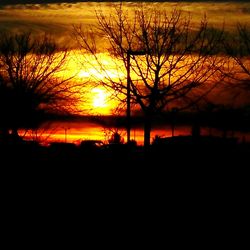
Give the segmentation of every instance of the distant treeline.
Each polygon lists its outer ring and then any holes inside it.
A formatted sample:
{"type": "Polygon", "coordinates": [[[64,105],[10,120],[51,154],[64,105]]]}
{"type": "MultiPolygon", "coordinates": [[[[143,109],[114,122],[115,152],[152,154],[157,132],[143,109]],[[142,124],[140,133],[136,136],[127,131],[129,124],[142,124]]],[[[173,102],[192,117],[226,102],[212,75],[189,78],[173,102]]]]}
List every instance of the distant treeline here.
{"type": "Polygon", "coordinates": [[[67,3],[86,2],[250,2],[250,0],[216,0],[212,1],[204,0],[187,0],[183,1],[177,0],[166,0],[168,1],[160,0],[156,1],[150,0],[142,0],[144,1],[136,0],[125,1],[113,0],[108,1],[106,0],[101,0],[97,1],[85,0],[86,1],[78,0],[0,0],[0,4],[4,5],[19,4],[38,4],[57,3],[67,3]]]}

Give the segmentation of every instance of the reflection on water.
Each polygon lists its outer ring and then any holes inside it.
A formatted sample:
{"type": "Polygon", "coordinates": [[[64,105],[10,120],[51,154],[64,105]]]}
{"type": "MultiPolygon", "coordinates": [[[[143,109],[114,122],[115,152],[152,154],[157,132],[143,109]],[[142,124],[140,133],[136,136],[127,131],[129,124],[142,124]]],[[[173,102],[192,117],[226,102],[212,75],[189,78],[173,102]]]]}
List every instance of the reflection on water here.
{"type": "MultiPolygon", "coordinates": [[[[106,128],[96,123],[83,121],[82,122],[76,121],[78,122],[61,122],[56,122],[44,124],[41,128],[36,131],[20,131],[20,135],[23,135],[25,139],[34,140],[39,140],[42,144],[47,145],[52,141],[69,142],[73,143],[78,144],[83,140],[101,140],[106,143],[107,143],[113,131],[112,128],[106,128]]],[[[153,127],[151,135],[151,143],[156,135],[163,137],[167,137],[185,135],[191,135],[191,127],[187,125],[176,126],[173,131],[170,125],[160,125],[162,126],[153,127]]],[[[137,127],[131,129],[131,140],[135,140],[138,145],[143,145],[143,127],[137,127]]],[[[237,137],[240,143],[244,140],[250,141],[250,133],[236,132],[230,131],[226,136],[233,137],[237,137]]],[[[218,130],[209,128],[201,128],[201,135],[224,136],[223,131],[218,130]]],[[[126,143],[126,132],[125,128],[121,128],[118,130],[126,143]]]]}

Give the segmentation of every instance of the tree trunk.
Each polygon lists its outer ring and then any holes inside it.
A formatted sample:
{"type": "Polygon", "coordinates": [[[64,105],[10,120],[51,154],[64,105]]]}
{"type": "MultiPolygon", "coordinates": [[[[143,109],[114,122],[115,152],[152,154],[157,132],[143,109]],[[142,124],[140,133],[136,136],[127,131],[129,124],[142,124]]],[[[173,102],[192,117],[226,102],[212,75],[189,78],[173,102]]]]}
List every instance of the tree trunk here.
{"type": "Polygon", "coordinates": [[[151,126],[152,124],[151,125],[152,120],[151,122],[151,116],[147,114],[145,115],[144,128],[144,148],[147,149],[149,148],[150,144],[151,126]]]}

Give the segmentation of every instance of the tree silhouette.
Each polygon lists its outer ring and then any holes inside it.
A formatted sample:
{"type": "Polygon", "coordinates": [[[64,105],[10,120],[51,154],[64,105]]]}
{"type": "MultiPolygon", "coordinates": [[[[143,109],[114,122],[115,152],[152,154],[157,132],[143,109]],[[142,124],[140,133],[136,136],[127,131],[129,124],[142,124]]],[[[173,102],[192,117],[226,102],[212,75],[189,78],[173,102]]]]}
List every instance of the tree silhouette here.
{"type": "MultiPolygon", "coordinates": [[[[123,78],[121,73],[118,81],[106,73],[105,79],[99,79],[100,83],[114,90],[120,99],[123,93],[124,101],[131,96],[131,102],[139,105],[144,115],[144,146],[148,146],[150,142],[151,123],[155,115],[164,111],[173,103],[178,101],[179,110],[188,104],[186,103],[181,107],[180,101],[191,100],[189,95],[192,90],[202,86],[205,82],[211,88],[209,81],[215,73],[222,62],[215,54],[218,43],[222,37],[222,31],[217,32],[209,28],[205,19],[201,21],[199,27],[192,26],[191,20],[190,16],[186,16],[179,10],[174,9],[171,13],[161,10],[145,10],[143,7],[134,11],[133,15],[125,10],[121,6],[114,8],[114,12],[108,16],[101,12],[97,12],[97,16],[99,23],[98,29],[84,30],[80,27],[75,27],[76,38],[84,53],[91,53],[96,61],[99,68],[104,72],[108,69],[106,65],[102,63],[98,56],[99,51],[96,45],[97,40],[103,39],[103,46],[107,43],[106,49],[115,61],[119,60],[123,63],[117,65],[117,70],[128,73],[123,78]],[[122,70],[120,65],[124,65],[122,70]],[[128,91],[128,81],[130,86],[128,91]]],[[[201,96],[192,99],[190,104],[196,102],[201,96]]]]}
{"type": "Polygon", "coordinates": [[[230,85],[239,89],[249,92],[250,90],[250,57],[249,59],[250,51],[250,30],[248,26],[239,23],[237,26],[237,31],[238,35],[233,38],[229,39],[225,42],[225,48],[231,62],[228,68],[224,73],[228,78],[230,85]]]}
{"type": "Polygon", "coordinates": [[[3,134],[11,130],[13,134],[17,134],[19,128],[36,128],[45,118],[46,114],[53,112],[54,113],[69,111],[76,100],[74,93],[74,87],[71,81],[72,77],[64,77],[63,72],[65,68],[68,51],[59,47],[49,36],[45,34],[39,37],[34,37],[29,33],[24,33],[16,34],[7,33],[1,34],[0,43],[0,115],[1,117],[0,128],[3,134]]]}

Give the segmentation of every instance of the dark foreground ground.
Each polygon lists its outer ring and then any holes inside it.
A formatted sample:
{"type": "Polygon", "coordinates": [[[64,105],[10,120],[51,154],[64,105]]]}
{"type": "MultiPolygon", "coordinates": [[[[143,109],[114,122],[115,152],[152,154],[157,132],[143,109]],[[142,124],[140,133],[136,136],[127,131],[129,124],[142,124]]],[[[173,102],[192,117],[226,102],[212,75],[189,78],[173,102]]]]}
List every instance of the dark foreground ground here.
{"type": "Polygon", "coordinates": [[[78,222],[81,217],[90,219],[93,227],[93,221],[102,222],[106,217],[107,221],[102,225],[107,225],[111,217],[119,224],[122,218],[125,222],[132,218],[141,218],[143,223],[148,223],[148,215],[153,216],[159,223],[164,217],[181,220],[189,218],[188,226],[192,225],[194,216],[202,223],[212,223],[215,230],[214,225],[223,218],[223,224],[227,226],[233,223],[233,215],[240,219],[243,209],[248,205],[250,144],[238,144],[232,140],[222,140],[218,138],[203,138],[198,141],[186,137],[160,141],[146,150],[141,147],[127,147],[127,145],[108,145],[104,147],[80,147],[70,144],[54,144],[49,147],[41,147],[35,144],[29,143],[21,145],[2,145],[1,150],[0,172],[2,197],[5,207],[9,208],[13,215],[18,214],[19,218],[27,218],[22,215],[35,213],[35,218],[41,218],[41,221],[46,221],[47,215],[57,219],[58,225],[65,224],[65,215],[78,222]]]}
{"type": "MultiPolygon", "coordinates": [[[[198,237],[203,244],[209,242],[214,238],[224,239],[222,235],[231,236],[234,240],[237,231],[243,238],[246,234],[245,226],[249,212],[249,166],[250,144],[238,144],[231,141],[224,141],[217,138],[213,139],[205,138],[200,141],[194,141],[189,138],[179,138],[173,141],[161,141],[157,145],[153,145],[146,151],[140,147],[128,147],[124,145],[109,145],[101,148],[77,147],[71,144],[55,144],[50,147],[42,147],[28,143],[21,145],[2,145],[1,150],[0,171],[2,216],[7,222],[4,231],[8,233],[12,230],[28,235],[25,239],[25,244],[32,239],[42,243],[47,234],[54,238],[56,234],[68,236],[71,232],[76,236],[90,238],[92,243],[97,239],[104,245],[108,241],[98,237],[112,232],[112,236],[108,238],[109,244],[114,241],[114,237],[119,240],[124,229],[134,238],[143,229],[156,231],[157,235],[165,234],[165,230],[172,231],[179,239],[179,230],[188,235],[190,231],[195,237],[196,242],[198,237]],[[41,238],[38,229],[42,231],[41,238]]],[[[126,240],[121,238],[120,242],[128,241],[125,233],[126,240]]]]}
{"type": "Polygon", "coordinates": [[[140,146],[121,144],[111,144],[99,146],[93,143],[84,143],[79,146],[69,143],[52,143],[49,147],[41,146],[34,142],[27,142],[4,144],[0,144],[0,163],[2,167],[10,166],[23,168],[27,166],[34,169],[38,168],[51,170],[56,169],[106,169],[110,168],[115,169],[130,169],[137,170],[145,168],[162,169],[176,169],[177,167],[185,169],[194,167],[198,169],[203,169],[207,167],[213,169],[245,167],[249,167],[250,149],[250,143],[237,143],[236,138],[205,137],[195,138],[187,136],[177,136],[179,137],[166,138],[160,139],[146,149],[140,146]]]}

